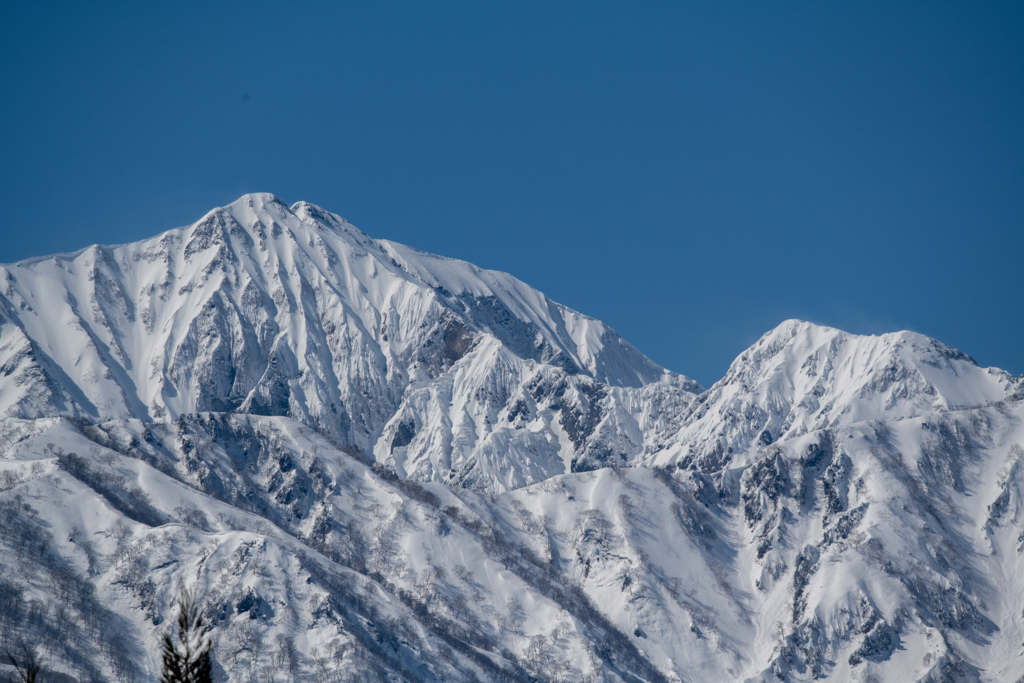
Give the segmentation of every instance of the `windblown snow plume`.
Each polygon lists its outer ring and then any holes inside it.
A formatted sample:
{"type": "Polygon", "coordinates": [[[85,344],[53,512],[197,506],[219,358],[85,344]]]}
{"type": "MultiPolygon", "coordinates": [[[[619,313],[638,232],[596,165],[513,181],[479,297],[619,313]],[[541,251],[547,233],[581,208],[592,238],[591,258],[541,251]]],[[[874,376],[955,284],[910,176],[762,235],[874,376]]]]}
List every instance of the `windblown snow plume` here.
{"type": "Polygon", "coordinates": [[[256,193],[148,241],[0,265],[0,648],[35,647],[51,680],[156,681],[161,648],[182,587],[195,592],[213,645],[214,680],[462,681],[1019,680],[1024,665],[1024,381],[909,331],[867,338],[787,320],[738,357],[724,378],[708,390],[653,363],[606,325],[554,302],[513,277],[366,236],[343,219],[315,206],[256,193]]]}

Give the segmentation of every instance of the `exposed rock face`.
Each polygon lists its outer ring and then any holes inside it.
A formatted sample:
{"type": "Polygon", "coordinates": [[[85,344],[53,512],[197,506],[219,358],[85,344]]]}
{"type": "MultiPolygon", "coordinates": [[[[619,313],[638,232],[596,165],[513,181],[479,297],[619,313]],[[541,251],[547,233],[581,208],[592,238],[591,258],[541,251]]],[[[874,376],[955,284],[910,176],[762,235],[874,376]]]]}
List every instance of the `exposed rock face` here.
{"type": "Polygon", "coordinates": [[[288,207],[271,195],[249,195],[189,226],[137,244],[101,248],[0,266],[0,641],[45,646],[49,672],[80,680],[155,680],[160,642],[180,583],[196,588],[211,626],[218,679],[467,681],[1018,680],[1024,661],[1024,381],[909,331],[866,338],[787,320],[738,357],[722,380],[707,390],[654,364],[601,323],[557,304],[512,277],[370,238],[336,216],[304,202],[288,207]]]}

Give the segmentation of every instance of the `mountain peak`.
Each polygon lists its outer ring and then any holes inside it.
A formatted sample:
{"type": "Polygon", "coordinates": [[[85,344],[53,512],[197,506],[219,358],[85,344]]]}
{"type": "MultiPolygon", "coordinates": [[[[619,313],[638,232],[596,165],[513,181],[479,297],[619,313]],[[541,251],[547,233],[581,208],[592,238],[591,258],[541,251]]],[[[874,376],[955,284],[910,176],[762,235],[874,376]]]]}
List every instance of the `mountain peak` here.
{"type": "MultiPolygon", "coordinates": [[[[900,420],[936,411],[960,410],[990,405],[1013,394],[1014,378],[999,369],[980,369],[970,356],[917,332],[903,331],[877,335],[858,335],[800,320],[786,320],[761,338],[737,357],[724,377],[699,398],[676,439],[706,469],[716,470],[737,457],[744,459],[782,438],[799,436],[812,431],[862,422],[900,420]]],[[[659,457],[659,462],[673,460],[670,450],[659,457]]]]}
{"type": "MultiPolygon", "coordinates": [[[[646,409],[628,393],[661,380],[668,374],[601,322],[560,305],[510,275],[368,237],[340,217],[305,201],[288,206],[272,193],[252,193],[210,212],[194,224],[139,243],[89,249],[63,262],[41,261],[12,265],[10,288],[0,295],[0,306],[26,338],[15,340],[24,376],[46,376],[30,401],[15,382],[0,386],[0,412],[30,418],[56,414],[93,420],[125,419],[164,422],[198,412],[288,416],[417,479],[466,481],[479,488],[508,489],[564,472],[573,455],[588,454],[588,441],[604,423],[607,434],[624,434],[622,459],[639,443],[635,416],[646,409]]],[[[694,395],[684,382],[683,402],[694,395]]]]}
{"type": "Polygon", "coordinates": [[[243,195],[226,206],[215,209],[210,213],[221,211],[231,216],[242,225],[248,227],[257,222],[264,223],[267,219],[280,221],[293,214],[285,202],[272,193],[249,193],[243,195]]]}
{"type": "Polygon", "coordinates": [[[833,357],[843,348],[851,345],[866,351],[866,359],[869,363],[880,360],[885,356],[883,350],[899,355],[905,362],[929,364],[933,366],[944,361],[955,361],[977,366],[976,361],[970,356],[935,339],[914,331],[904,330],[875,335],[858,335],[835,328],[797,319],[787,319],[766,333],[756,342],[737,357],[733,364],[741,368],[774,356],[784,351],[792,357],[820,354],[833,357]]]}
{"type": "Polygon", "coordinates": [[[802,334],[824,334],[841,333],[842,331],[831,327],[797,318],[791,318],[783,321],[774,328],[765,333],[762,337],[781,336],[788,336],[792,337],[802,334]]]}
{"type": "Polygon", "coordinates": [[[761,336],[756,342],[738,356],[732,366],[745,367],[751,362],[763,358],[770,358],[785,350],[799,354],[806,350],[847,338],[850,334],[841,330],[798,319],[787,319],[761,336]]]}
{"type": "Polygon", "coordinates": [[[268,192],[253,192],[242,195],[227,206],[244,205],[250,207],[274,205],[287,208],[287,204],[276,195],[268,192]]]}
{"type": "Polygon", "coordinates": [[[369,671],[394,680],[597,680],[620,681],[917,678],[1008,680],[1019,673],[1021,521],[1024,516],[1024,404],[1016,402],[1022,382],[914,331],[864,337],[800,320],[786,320],[742,353],[710,391],[655,365],[603,323],[556,303],[514,277],[367,236],[321,207],[255,192],[211,212],[196,223],[140,242],[0,266],[0,605],[0,621],[14,636],[41,644],[65,679],[142,678],[157,665],[164,610],[181,584],[206,597],[217,664],[228,678],[272,679],[285,663],[293,680],[352,680],[369,671]]]}

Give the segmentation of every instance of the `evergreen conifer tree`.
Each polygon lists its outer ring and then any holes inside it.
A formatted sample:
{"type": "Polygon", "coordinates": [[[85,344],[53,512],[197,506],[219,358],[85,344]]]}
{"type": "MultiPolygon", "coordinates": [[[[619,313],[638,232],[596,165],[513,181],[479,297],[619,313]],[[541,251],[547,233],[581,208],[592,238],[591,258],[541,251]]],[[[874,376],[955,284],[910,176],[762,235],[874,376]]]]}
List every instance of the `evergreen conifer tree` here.
{"type": "Polygon", "coordinates": [[[177,601],[178,611],[176,634],[173,630],[164,635],[162,652],[163,668],[159,683],[212,683],[212,673],[211,644],[199,609],[196,605],[193,594],[182,588],[177,601]]]}

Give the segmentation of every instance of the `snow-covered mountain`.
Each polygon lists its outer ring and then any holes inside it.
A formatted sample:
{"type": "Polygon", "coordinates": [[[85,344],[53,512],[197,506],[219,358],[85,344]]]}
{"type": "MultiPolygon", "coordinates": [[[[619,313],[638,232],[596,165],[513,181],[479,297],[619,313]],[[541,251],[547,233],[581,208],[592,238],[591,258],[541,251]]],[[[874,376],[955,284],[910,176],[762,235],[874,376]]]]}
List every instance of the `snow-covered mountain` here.
{"type": "Polygon", "coordinates": [[[336,215],[301,201],[290,208],[271,194],[254,194],[212,211],[195,224],[142,242],[115,247],[94,246],[76,253],[36,259],[0,268],[0,367],[7,380],[0,387],[0,414],[28,419],[61,415],[91,421],[117,419],[170,422],[183,415],[207,411],[289,416],[408,477],[500,492],[573,470],[593,468],[627,453],[587,448],[596,430],[626,450],[637,445],[638,421],[651,413],[657,396],[641,387],[662,383],[674,397],[694,397],[701,387],[654,364],[601,322],[561,306],[513,277],[368,237],[336,215]]]}
{"type": "Polygon", "coordinates": [[[142,242],[0,265],[0,648],[28,641],[41,649],[49,676],[69,680],[156,680],[159,646],[180,584],[196,589],[211,627],[219,680],[559,680],[563,681],[906,680],[1020,680],[1024,657],[1024,381],[910,331],[869,337],[787,320],[738,357],[724,378],[709,389],[659,367],[600,322],[561,306],[512,277],[366,236],[335,214],[263,194],[246,196],[191,225],[142,242]]]}
{"type": "Polygon", "coordinates": [[[647,463],[655,466],[695,464],[700,471],[714,472],[729,464],[742,464],[775,441],[822,430],[878,420],[900,420],[934,413],[988,406],[1011,395],[1020,381],[996,368],[981,369],[969,356],[936,340],[908,331],[875,336],[859,336],[801,321],[789,320],[766,334],[733,362],[725,377],[691,404],[683,426],[665,449],[647,463]]]}

